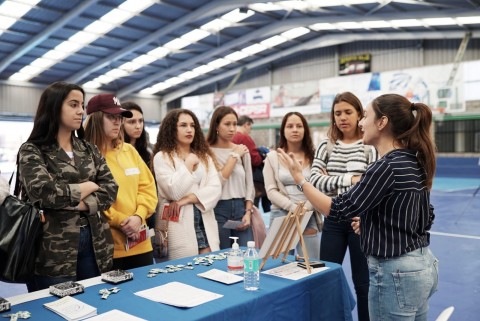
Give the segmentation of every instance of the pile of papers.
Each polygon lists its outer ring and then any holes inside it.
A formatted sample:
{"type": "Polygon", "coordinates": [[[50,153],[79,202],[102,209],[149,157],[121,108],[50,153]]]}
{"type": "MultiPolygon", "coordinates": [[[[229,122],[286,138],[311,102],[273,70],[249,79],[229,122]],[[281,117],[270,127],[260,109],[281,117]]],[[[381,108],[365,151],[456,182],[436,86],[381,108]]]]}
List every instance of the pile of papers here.
{"type": "Polygon", "coordinates": [[[76,321],[85,319],[97,315],[97,308],[89,305],[75,298],[68,296],[66,296],[58,300],[49,303],[43,304],[46,308],[56,313],[65,319],[69,321],[76,321]]]}

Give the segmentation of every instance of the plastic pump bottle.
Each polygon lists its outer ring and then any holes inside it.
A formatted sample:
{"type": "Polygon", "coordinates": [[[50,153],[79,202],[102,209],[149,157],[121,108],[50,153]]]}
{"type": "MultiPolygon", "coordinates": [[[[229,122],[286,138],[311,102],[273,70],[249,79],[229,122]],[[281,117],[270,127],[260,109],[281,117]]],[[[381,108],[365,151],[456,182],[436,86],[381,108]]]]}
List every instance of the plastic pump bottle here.
{"type": "Polygon", "coordinates": [[[242,274],[244,269],[243,262],[243,254],[239,247],[239,244],[237,243],[238,237],[229,237],[234,240],[234,242],[231,249],[228,254],[227,260],[227,264],[228,272],[234,274],[242,274]]]}
{"type": "Polygon", "coordinates": [[[260,264],[258,254],[255,248],[255,241],[248,241],[247,244],[248,248],[245,254],[244,259],[244,288],[249,291],[255,291],[259,289],[260,275],[259,266],[260,264]]]}

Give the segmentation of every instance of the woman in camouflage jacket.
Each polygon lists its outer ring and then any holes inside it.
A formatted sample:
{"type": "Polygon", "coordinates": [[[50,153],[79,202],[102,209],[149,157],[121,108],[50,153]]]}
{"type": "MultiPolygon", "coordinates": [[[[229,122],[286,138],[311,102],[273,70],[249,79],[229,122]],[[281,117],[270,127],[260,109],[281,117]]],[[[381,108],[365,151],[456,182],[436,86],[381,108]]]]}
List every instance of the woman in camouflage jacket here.
{"type": "Polygon", "coordinates": [[[44,211],[45,219],[42,237],[35,266],[35,275],[27,284],[29,291],[39,290],[60,282],[80,280],[96,276],[111,269],[113,254],[113,242],[111,232],[102,211],[108,209],[115,200],[118,187],[105,161],[96,146],[83,140],[82,122],[84,111],[84,90],[79,86],[62,82],[56,82],[48,87],[41,96],[34,122],[33,129],[26,143],[22,145],[19,151],[19,172],[23,198],[35,204],[44,211]]]}

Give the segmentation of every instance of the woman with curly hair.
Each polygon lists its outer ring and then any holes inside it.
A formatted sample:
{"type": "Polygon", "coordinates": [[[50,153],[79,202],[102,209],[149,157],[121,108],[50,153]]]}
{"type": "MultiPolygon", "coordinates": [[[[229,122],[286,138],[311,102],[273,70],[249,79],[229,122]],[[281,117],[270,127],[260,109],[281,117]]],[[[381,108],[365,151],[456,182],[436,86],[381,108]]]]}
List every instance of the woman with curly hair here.
{"type": "Polygon", "coordinates": [[[169,112],[162,122],[153,151],[153,169],[156,177],[159,201],[157,222],[163,218],[168,220],[168,259],[170,260],[219,250],[219,234],[213,210],[221,194],[221,185],[211,152],[206,142],[198,120],[194,113],[186,109],[176,109],[169,112]]]}
{"type": "Polygon", "coordinates": [[[218,224],[220,236],[220,249],[231,248],[231,243],[230,236],[234,236],[239,237],[239,245],[246,246],[248,241],[253,240],[253,232],[251,226],[251,216],[253,212],[254,188],[251,162],[249,150],[245,145],[238,145],[233,143],[232,140],[237,130],[237,123],[238,117],[235,111],[231,107],[221,106],[215,109],[211,119],[207,140],[216,158],[220,179],[222,183],[221,197],[215,209],[215,214],[218,224]],[[235,229],[230,230],[222,227],[228,220],[238,221],[242,223],[235,229]]]}

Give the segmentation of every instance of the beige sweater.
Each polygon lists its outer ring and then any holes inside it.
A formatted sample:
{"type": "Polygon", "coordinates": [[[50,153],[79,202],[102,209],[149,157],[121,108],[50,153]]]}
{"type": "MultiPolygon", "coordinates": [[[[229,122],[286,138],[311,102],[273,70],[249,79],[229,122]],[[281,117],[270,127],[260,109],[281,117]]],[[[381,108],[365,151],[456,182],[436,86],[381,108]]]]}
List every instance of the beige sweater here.
{"type": "MultiPolygon", "coordinates": [[[[216,251],[220,249],[219,244],[219,235],[217,222],[213,210],[219,200],[221,193],[221,183],[213,161],[209,156],[208,171],[202,163],[198,165],[203,167],[203,175],[199,183],[195,176],[197,172],[190,173],[183,161],[179,158],[175,156],[173,165],[164,152],[158,152],[154,158],[154,166],[158,189],[159,207],[157,211],[157,219],[159,219],[162,212],[163,204],[170,201],[176,201],[191,193],[195,194],[201,203],[195,205],[201,212],[207,238],[210,247],[212,251],[216,251]]],[[[194,225],[194,220],[193,205],[189,204],[182,207],[179,222],[169,222],[168,229],[168,256],[169,260],[198,255],[198,245],[194,225]]]]}
{"type": "MultiPolygon", "coordinates": [[[[282,209],[288,211],[294,212],[297,204],[291,201],[289,197],[285,187],[282,183],[279,178],[279,166],[278,155],[276,151],[270,151],[267,155],[264,166],[263,172],[266,192],[268,197],[272,204],[272,208],[282,209]]],[[[307,201],[304,206],[308,211],[314,210],[311,203],[307,201]]]]}

